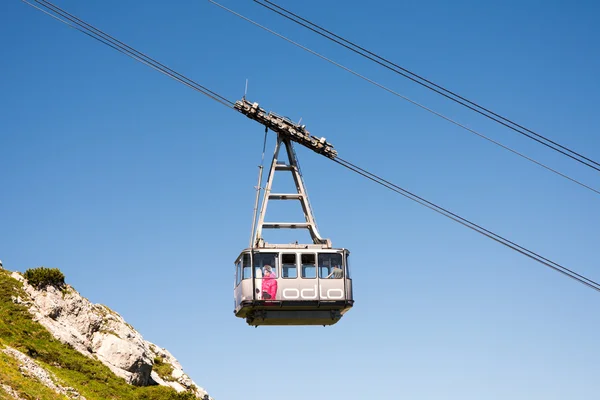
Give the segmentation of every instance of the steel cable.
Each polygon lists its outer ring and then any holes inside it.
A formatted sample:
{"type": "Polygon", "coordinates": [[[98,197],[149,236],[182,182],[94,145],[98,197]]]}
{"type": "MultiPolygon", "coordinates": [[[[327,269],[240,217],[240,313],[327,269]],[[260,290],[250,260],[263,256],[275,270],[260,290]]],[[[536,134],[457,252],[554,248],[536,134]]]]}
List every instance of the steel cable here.
{"type": "Polygon", "coordinates": [[[43,9],[25,0],[21,1],[61,22],[70,27],[146,65],[199,92],[231,109],[234,103],[215,92],[180,74],[150,57],[140,52],[111,36],[76,17],[51,3],[44,0],[32,0],[46,9],[43,9]]]}
{"type": "Polygon", "coordinates": [[[540,263],[577,281],[595,290],[600,291],[600,283],[596,282],[530,250],[515,243],[478,225],[427,200],[405,189],[361,168],[346,160],[336,157],[333,161],[346,168],[364,177],[430,209],[483,235],[540,263]]]}
{"type": "Polygon", "coordinates": [[[316,33],[321,36],[378,64],[408,79],[496,122],[558,152],[595,170],[600,172],[600,163],[589,158],[525,127],[453,92],[376,54],[284,8],[268,0],[261,0],[284,12],[283,13],[257,0],[252,0],[256,3],[283,17],[316,33]]]}
{"type": "Polygon", "coordinates": [[[600,195],[600,190],[594,188],[581,182],[546,165],[490,138],[481,133],[442,114],[409,98],[359,73],[325,56],[266,27],[220,4],[213,0],[208,1],[236,16],[284,40],[293,45],[330,63],[335,66],[344,70],[371,84],[384,90],[408,102],[453,124],[494,144],[545,169],[585,188],[600,195]]]}
{"type": "MultiPolygon", "coordinates": [[[[346,168],[360,175],[439,213],[501,244],[575,280],[600,292],[600,284],[534,252],[461,217],[398,186],[343,159],[336,157],[333,161],[346,168]]],[[[43,9],[24,0],[20,0],[73,28],[124,54],[153,68],[223,104],[230,108],[233,103],[214,92],[159,63],[155,60],[132,48],[104,33],[100,35],[95,33],[100,31],[48,2],[41,0],[33,0],[37,3],[58,14],[62,17],[68,19],[70,23],[43,9]]],[[[254,21],[249,21],[257,25],[254,21]]],[[[303,47],[307,51],[312,51],[303,47]]]]}

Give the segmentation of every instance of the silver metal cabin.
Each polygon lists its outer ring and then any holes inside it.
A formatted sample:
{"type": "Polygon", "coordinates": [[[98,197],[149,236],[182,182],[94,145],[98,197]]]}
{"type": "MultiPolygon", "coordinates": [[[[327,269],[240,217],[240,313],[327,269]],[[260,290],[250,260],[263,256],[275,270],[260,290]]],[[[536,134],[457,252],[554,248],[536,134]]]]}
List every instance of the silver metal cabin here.
{"type": "Polygon", "coordinates": [[[352,282],[349,264],[349,251],[345,249],[323,248],[319,246],[302,245],[292,246],[285,248],[248,248],[241,252],[235,263],[235,287],[234,291],[235,315],[246,320],[249,325],[333,325],[353,306],[352,282]],[[274,271],[277,284],[276,298],[267,299],[263,298],[263,276],[267,264],[274,271]],[[333,270],[336,265],[342,268],[341,276],[334,277],[333,270]]]}

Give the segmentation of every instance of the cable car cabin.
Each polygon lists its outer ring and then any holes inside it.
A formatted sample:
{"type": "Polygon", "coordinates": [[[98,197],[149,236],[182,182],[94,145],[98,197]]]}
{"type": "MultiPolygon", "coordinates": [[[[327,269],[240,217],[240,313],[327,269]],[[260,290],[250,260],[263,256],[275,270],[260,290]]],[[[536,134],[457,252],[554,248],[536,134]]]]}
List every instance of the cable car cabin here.
{"type": "Polygon", "coordinates": [[[242,252],[235,261],[234,312],[237,317],[242,318],[251,326],[270,325],[334,325],[353,305],[353,293],[348,264],[349,250],[332,248],[331,241],[319,235],[292,143],[293,140],[322,154],[333,156],[337,154],[325,139],[311,136],[305,128],[273,113],[268,113],[256,104],[244,100],[236,102],[235,108],[265,125],[265,140],[269,128],[277,131],[277,141],[267,181],[263,189],[262,182],[262,165],[260,166],[254,211],[252,231],[249,247],[242,252]],[[305,218],[305,222],[265,222],[268,201],[299,201],[305,218]],[[314,244],[268,244],[262,234],[263,229],[307,229],[314,244]],[[296,191],[291,193],[272,193],[275,174],[291,173],[296,191]],[[257,214],[261,190],[264,190],[258,221],[257,214]],[[285,148],[287,162],[278,155],[285,148]]]}
{"type": "Polygon", "coordinates": [[[336,249],[307,245],[284,247],[280,245],[276,248],[264,248],[244,249],[235,262],[235,287],[234,291],[235,315],[240,318],[245,318],[247,323],[252,326],[269,325],[334,325],[353,306],[352,283],[348,266],[349,251],[345,249],[336,249]]]}

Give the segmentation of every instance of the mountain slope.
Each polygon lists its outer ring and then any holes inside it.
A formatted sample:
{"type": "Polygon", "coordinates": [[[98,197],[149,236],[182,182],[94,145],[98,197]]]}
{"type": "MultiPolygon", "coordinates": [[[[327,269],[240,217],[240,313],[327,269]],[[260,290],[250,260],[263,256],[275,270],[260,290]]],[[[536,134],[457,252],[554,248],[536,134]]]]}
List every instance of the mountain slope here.
{"type": "Polygon", "coordinates": [[[191,379],[184,374],[178,362],[166,351],[146,341],[116,313],[104,306],[92,304],[68,285],[60,289],[50,286],[39,290],[28,284],[20,274],[0,269],[0,399],[102,399],[150,400],[157,399],[186,399],[209,398],[205,391],[195,385],[191,379]]]}

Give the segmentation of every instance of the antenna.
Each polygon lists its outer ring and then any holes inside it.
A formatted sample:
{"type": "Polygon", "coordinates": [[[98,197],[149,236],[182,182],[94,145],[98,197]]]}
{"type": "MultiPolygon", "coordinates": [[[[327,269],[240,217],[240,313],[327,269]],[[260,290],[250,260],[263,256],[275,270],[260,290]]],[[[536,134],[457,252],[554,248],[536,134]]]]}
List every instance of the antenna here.
{"type": "Polygon", "coordinates": [[[248,79],[246,79],[245,89],[243,98],[245,101],[246,97],[248,88],[248,79]]]}

